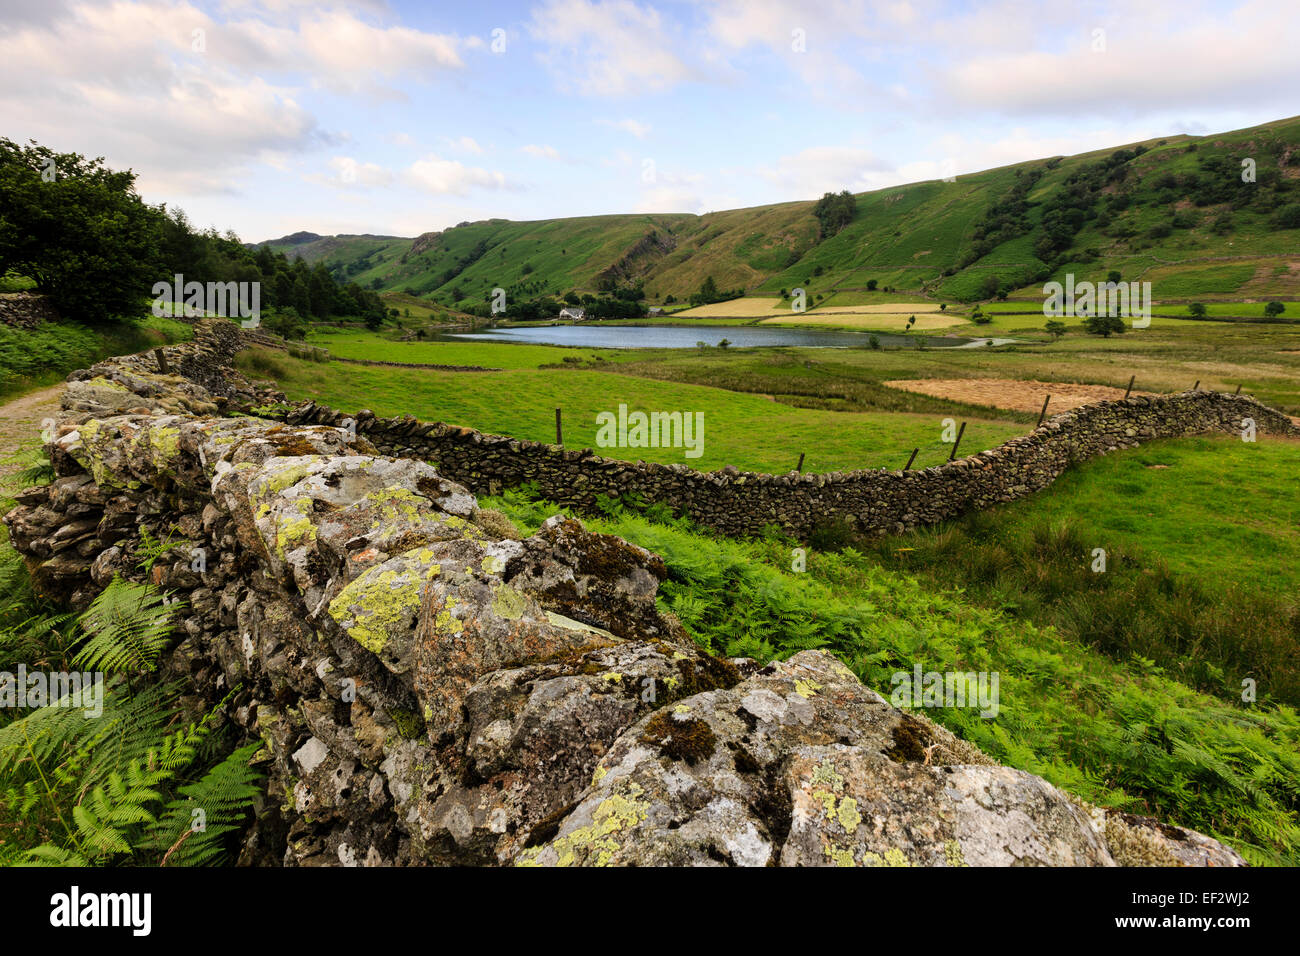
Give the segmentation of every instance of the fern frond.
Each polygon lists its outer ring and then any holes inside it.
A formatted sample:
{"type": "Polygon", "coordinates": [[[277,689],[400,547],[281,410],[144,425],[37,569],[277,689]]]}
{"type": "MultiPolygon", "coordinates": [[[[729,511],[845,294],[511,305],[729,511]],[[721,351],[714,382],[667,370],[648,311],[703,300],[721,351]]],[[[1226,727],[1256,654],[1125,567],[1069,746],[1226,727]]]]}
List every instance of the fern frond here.
{"type": "Polygon", "coordinates": [[[91,670],[118,673],[131,670],[154,671],[159,653],[165,648],[172,630],[171,615],[174,605],[164,604],[165,595],[152,586],[133,583],[116,577],[78,621],[87,634],[86,641],[74,659],[74,665],[91,670]]]}

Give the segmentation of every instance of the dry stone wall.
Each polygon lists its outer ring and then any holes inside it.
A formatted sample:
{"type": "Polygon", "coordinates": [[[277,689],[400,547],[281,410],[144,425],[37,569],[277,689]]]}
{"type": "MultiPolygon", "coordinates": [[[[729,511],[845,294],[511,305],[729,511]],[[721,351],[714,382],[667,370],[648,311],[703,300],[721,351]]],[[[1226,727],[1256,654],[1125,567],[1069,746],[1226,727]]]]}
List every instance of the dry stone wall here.
{"type": "Polygon", "coordinates": [[[1254,421],[1258,434],[1300,438],[1300,430],[1285,416],[1250,397],[1195,390],[1181,394],[1097,403],[1055,416],[1030,433],[992,449],[931,468],[906,471],[871,470],[817,474],[766,475],[726,468],[705,474],[677,464],[630,463],[602,457],[592,452],[492,435],[439,423],[422,423],[413,417],[383,420],[364,410],[354,416],[310,403],[283,412],[288,423],[343,425],[350,420],[383,453],[435,462],[440,472],[481,494],[534,481],[545,498],[586,511],[596,508],[598,497],[636,497],[648,503],[661,503],[727,535],[752,535],[773,524],[799,536],[843,521],[865,534],[898,532],[1032,494],[1048,486],[1074,463],[1155,439],[1210,433],[1241,433],[1245,418],[1254,421]]]}
{"type": "MultiPolygon", "coordinates": [[[[241,846],[245,865],[1109,865],[1133,863],[1241,865],[1239,855],[1197,832],[1085,806],[1036,776],[1005,767],[921,716],[897,710],[826,652],[810,651],[768,666],[706,655],[655,601],[667,569],[657,555],[558,515],[525,539],[501,515],[481,509],[471,493],[424,461],[383,455],[365,437],[331,425],[287,425],[253,417],[224,417],[219,409],[271,400],[228,368],[201,381],[158,372],[152,355],[109,361],[71,378],[50,449],[56,480],[22,492],[5,520],[40,589],[82,608],[115,577],[148,581],[177,595],[175,640],[163,656],[157,678],[183,682],[193,714],[224,700],[224,718],[263,747],[266,792],[241,846]],[[143,534],[183,544],[151,564],[141,563],[143,534]]],[[[227,355],[220,333],[168,351],[171,368],[188,369],[227,355]]]]}
{"type": "Polygon", "coordinates": [[[0,324],[21,328],[31,328],[45,321],[53,322],[59,320],[59,313],[44,295],[28,292],[0,293],[0,324]]]}

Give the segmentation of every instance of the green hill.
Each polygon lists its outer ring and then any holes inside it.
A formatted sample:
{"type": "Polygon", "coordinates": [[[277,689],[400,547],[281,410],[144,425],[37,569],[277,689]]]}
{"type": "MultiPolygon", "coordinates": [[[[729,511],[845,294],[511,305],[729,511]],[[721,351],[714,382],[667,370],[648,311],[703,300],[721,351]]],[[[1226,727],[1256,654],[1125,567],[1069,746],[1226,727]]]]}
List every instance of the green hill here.
{"type": "Polygon", "coordinates": [[[871,280],[884,289],[962,301],[1039,293],[1042,282],[1073,272],[1078,279],[1104,280],[1113,269],[1125,280],[1150,280],[1157,300],[1285,298],[1300,297],[1300,116],[1244,130],[1198,137],[1180,135],[1069,157],[1042,159],[958,177],[953,182],[929,181],[855,195],[853,218],[837,232],[826,234],[811,200],[709,213],[616,215],[521,222],[498,219],[469,223],[410,239],[369,235],[318,237],[302,232],[269,243],[272,247],[328,266],[337,276],[379,291],[399,291],[459,306],[481,303],[493,287],[504,287],[513,298],[593,292],[642,281],[650,301],[684,300],[711,276],[719,288],[767,295],[800,286],[840,305],[863,300],[871,280]],[[1255,182],[1242,182],[1242,161],[1255,161],[1255,182]]]}

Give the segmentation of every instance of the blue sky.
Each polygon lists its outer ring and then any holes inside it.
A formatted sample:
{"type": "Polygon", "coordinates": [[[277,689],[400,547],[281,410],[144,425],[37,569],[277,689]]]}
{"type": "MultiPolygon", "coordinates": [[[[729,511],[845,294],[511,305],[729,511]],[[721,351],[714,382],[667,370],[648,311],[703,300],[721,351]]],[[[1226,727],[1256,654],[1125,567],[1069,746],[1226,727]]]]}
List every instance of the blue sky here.
{"type": "Polygon", "coordinates": [[[297,230],[413,235],[487,217],[525,219],[638,211],[691,213],[815,197],[829,188],[858,191],[1174,133],[1221,132],[1295,114],[1300,80],[1300,4],[1287,0],[1222,3],[1099,0],[1079,3],[791,0],[541,0],[513,3],[307,3],[290,0],[175,2],[171,0],[5,0],[0,37],[0,135],[98,155],[137,171],[144,198],[185,208],[193,220],[257,241],[297,230]]]}

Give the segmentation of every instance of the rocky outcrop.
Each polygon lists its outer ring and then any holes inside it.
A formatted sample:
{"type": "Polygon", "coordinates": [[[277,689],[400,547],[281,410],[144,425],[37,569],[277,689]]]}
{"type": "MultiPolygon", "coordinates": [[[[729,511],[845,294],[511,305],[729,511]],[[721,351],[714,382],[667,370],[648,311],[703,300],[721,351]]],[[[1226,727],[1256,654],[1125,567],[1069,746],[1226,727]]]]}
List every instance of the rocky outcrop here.
{"type": "MultiPolygon", "coordinates": [[[[1241,865],[1240,856],[1207,837],[1164,824],[1089,808],[1034,776],[1002,766],[922,716],[895,709],[828,653],[809,651],[770,665],[711,657],[655,601],[667,570],[657,555],[558,515],[527,538],[426,462],[381,456],[365,437],[345,429],[217,415],[223,404],[269,399],[227,368],[217,389],[152,368],[149,355],[106,362],[70,380],[50,453],[58,476],[50,485],[26,490],[5,519],[39,586],[81,608],[116,575],[149,581],[178,595],[176,636],[158,676],[183,681],[195,712],[225,699],[228,719],[264,745],[267,795],[245,840],[241,863],[300,865],[1106,865],[1134,863],[1241,865]],[[178,546],[147,566],[140,562],[143,533],[178,546]]],[[[201,341],[168,357],[177,369],[218,347],[201,341]]]]}

